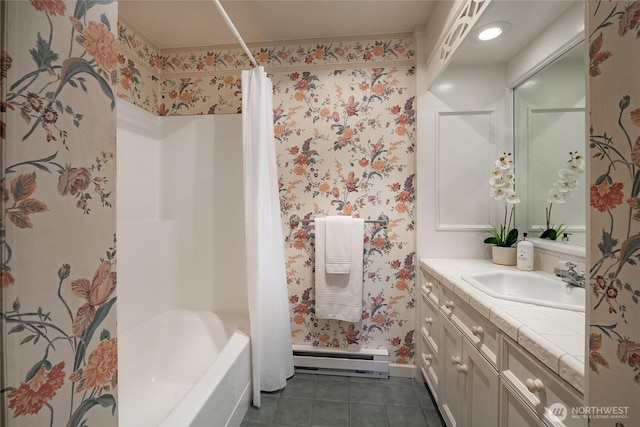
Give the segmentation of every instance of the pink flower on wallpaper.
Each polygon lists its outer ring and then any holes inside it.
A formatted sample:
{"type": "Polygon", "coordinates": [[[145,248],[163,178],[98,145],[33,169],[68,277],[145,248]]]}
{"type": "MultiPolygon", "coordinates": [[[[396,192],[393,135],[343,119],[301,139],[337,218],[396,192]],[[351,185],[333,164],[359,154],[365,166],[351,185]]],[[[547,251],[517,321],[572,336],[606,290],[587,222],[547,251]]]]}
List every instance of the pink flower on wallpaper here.
{"type": "Polygon", "coordinates": [[[376,311],[377,308],[382,305],[382,304],[385,300],[383,296],[379,294],[380,295],[378,295],[374,297],[370,297],[371,303],[371,312],[376,311]]]}
{"type": "Polygon", "coordinates": [[[14,278],[9,271],[4,270],[0,270],[0,287],[4,288],[9,286],[15,283],[15,279],[14,278]]]}
{"type": "Polygon", "coordinates": [[[354,172],[349,172],[348,177],[344,180],[343,181],[347,188],[347,192],[357,192],[358,190],[358,186],[359,178],[356,178],[354,172]]]}
{"type": "Polygon", "coordinates": [[[386,320],[385,316],[381,313],[376,313],[372,318],[372,322],[379,326],[383,326],[386,320]]]}
{"type": "MultiPolygon", "coordinates": [[[[620,18],[618,34],[621,37],[625,36],[629,30],[632,30],[637,28],[640,21],[640,1],[636,1],[626,6],[626,7],[620,18]]],[[[640,37],[640,32],[638,32],[638,37],[640,37]]]]}
{"type": "Polygon", "coordinates": [[[91,181],[91,173],[87,168],[82,167],[78,168],[68,168],[62,172],[58,180],[57,190],[60,195],[65,196],[70,194],[75,195],[79,192],[86,190],[91,181]]]}
{"type": "Polygon", "coordinates": [[[342,105],[345,109],[348,117],[359,115],[358,114],[358,107],[360,103],[355,101],[355,97],[353,95],[349,96],[349,97],[347,102],[342,104],[342,105]]]}
{"type": "Polygon", "coordinates": [[[358,344],[358,336],[360,333],[360,331],[357,331],[353,323],[350,323],[346,331],[343,330],[342,333],[345,337],[347,341],[348,344],[358,344]]]}
{"type": "Polygon", "coordinates": [[[64,16],[66,8],[66,3],[62,0],[29,0],[34,8],[39,11],[43,11],[48,14],[52,16],[64,16]]]}
{"type": "Polygon", "coordinates": [[[640,368],[640,344],[630,341],[624,341],[619,344],[617,350],[617,356],[620,362],[627,363],[630,367],[635,368],[640,368]]]}
{"type": "Polygon", "coordinates": [[[73,334],[80,337],[86,330],[94,319],[97,308],[106,302],[116,289],[117,273],[111,271],[111,262],[107,260],[103,260],[90,283],[86,278],[75,280],[71,283],[71,291],[77,297],[87,301],[79,308],[73,321],[73,334]]]}

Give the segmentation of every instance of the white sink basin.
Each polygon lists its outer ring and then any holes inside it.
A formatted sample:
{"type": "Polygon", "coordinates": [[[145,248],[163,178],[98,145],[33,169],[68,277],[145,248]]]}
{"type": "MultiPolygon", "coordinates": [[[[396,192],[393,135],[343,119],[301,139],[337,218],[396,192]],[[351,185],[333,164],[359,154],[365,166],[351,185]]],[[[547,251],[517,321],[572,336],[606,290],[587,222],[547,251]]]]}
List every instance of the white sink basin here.
{"type": "Polygon", "coordinates": [[[577,311],[584,311],[585,305],[585,289],[569,285],[554,276],[533,272],[511,271],[485,271],[461,276],[464,280],[473,286],[494,297],[504,299],[577,311]]]}

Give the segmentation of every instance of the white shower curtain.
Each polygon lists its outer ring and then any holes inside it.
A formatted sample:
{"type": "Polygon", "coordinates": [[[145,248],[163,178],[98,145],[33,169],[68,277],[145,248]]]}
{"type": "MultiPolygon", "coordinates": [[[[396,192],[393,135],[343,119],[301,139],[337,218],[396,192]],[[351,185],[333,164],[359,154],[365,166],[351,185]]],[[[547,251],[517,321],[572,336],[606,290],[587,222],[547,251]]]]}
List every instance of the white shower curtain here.
{"type": "Polygon", "coordinates": [[[251,325],[251,333],[253,392],[253,405],[260,407],[260,391],[274,391],[286,386],[286,379],[294,374],[286,278],[284,247],[278,190],[277,169],[273,128],[273,94],[272,83],[261,66],[255,69],[242,71],[242,99],[245,215],[246,265],[251,325]]]}

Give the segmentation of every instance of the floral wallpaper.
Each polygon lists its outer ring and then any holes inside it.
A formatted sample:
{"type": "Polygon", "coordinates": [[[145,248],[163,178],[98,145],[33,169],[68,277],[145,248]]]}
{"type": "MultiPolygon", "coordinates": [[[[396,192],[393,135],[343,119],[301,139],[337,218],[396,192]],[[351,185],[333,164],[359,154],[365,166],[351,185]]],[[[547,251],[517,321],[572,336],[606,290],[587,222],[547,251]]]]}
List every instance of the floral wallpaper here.
{"type": "Polygon", "coordinates": [[[640,418],[637,397],[640,392],[640,282],[640,110],[640,88],[637,83],[640,69],[640,2],[610,2],[590,1],[588,7],[588,16],[590,111],[590,152],[591,156],[590,187],[590,309],[587,320],[589,339],[588,368],[589,372],[588,405],[626,407],[626,417],[619,420],[593,417],[590,426],[636,425],[640,418]]]}
{"type": "Polygon", "coordinates": [[[0,389],[3,405],[2,426],[61,425],[117,425],[116,253],[115,224],[115,97],[114,90],[119,62],[118,45],[116,37],[117,3],[108,1],[31,0],[6,3],[7,39],[1,50],[2,119],[1,123],[3,152],[0,180],[1,221],[0,226],[0,265],[3,374],[0,389]]]}
{"type": "Polygon", "coordinates": [[[275,135],[277,142],[282,217],[286,220],[285,229],[289,231],[286,249],[289,296],[293,343],[339,347],[388,348],[391,363],[413,363],[414,349],[415,211],[414,161],[415,135],[415,105],[414,66],[399,67],[357,68],[344,70],[279,73],[274,74],[275,135]],[[305,218],[328,215],[351,215],[374,220],[381,215],[389,215],[390,223],[387,230],[376,224],[366,224],[365,243],[363,309],[360,323],[351,323],[319,319],[315,316],[313,275],[315,234],[313,223],[290,227],[287,220],[293,213],[305,218]]]}
{"type": "MultiPolygon", "coordinates": [[[[283,222],[288,234],[285,238],[293,344],[342,347],[388,348],[393,363],[412,364],[414,355],[415,209],[414,163],[415,135],[415,53],[412,35],[391,35],[384,38],[345,39],[251,47],[257,60],[266,67],[274,83],[274,118],[283,222]],[[351,215],[371,219],[386,215],[391,219],[387,229],[368,223],[365,238],[365,270],[362,320],[354,324],[316,319],[315,311],[313,273],[314,265],[314,228],[312,224],[289,228],[289,219],[294,213],[306,219],[321,215],[351,215]]],[[[249,60],[240,48],[223,46],[194,49],[160,50],[150,45],[122,20],[119,25],[121,53],[120,81],[119,96],[158,115],[239,113],[241,105],[240,70],[251,66],[249,60]],[[152,88],[157,80],[159,91],[155,105],[152,88]],[[153,78],[144,77],[147,69],[153,78]]]]}
{"type": "MultiPolygon", "coordinates": [[[[239,46],[212,46],[196,48],[170,49],[159,49],[141,35],[125,20],[121,18],[118,24],[120,47],[118,78],[118,96],[157,115],[234,114],[239,113],[241,104],[240,71],[251,67],[250,60],[239,46]]],[[[354,40],[350,39],[328,40],[313,43],[283,42],[277,46],[260,45],[251,47],[258,62],[266,67],[270,74],[274,74],[280,71],[305,70],[311,67],[341,68],[380,63],[391,65],[404,65],[413,61],[415,53],[411,34],[390,35],[382,41],[376,38],[354,40]]]]}

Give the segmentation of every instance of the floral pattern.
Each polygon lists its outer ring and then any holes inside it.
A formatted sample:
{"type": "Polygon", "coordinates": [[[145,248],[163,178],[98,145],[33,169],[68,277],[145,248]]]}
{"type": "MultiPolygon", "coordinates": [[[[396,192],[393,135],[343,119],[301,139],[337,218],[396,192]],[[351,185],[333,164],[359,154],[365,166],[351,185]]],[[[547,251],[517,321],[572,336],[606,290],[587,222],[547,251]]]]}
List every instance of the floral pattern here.
{"type": "Polygon", "coordinates": [[[115,169],[115,98],[113,86],[117,83],[117,69],[121,63],[115,34],[116,4],[109,1],[32,0],[7,4],[8,37],[2,51],[1,137],[5,150],[0,171],[0,248],[1,298],[0,319],[3,324],[5,375],[0,391],[8,404],[7,425],[117,425],[117,342],[115,322],[116,285],[115,212],[113,208],[115,169]],[[93,280],[83,278],[95,272],[93,280]],[[104,244],[112,246],[104,254],[104,244]],[[110,409],[100,412],[96,407],[110,409]],[[31,25],[23,25],[26,18],[31,25]]]}
{"type": "Polygon", "coordinates": [[[293,343],[348,348],[354,346],[388,349],[393,363],[412,363],[414,355],[414,328],[413,323],[415,268],[414,228],[415,200],[414,177],[415,93],[412,67],[379,67],[319,72],[307,71],[274,74],[274,131],[277,144],[282,217],[286,219],[295,214],[307,219],[322,215],[350,215],[376,220],[380,215],[389,215],[389,227],[385,229],[376,224],[367,224],[365,233],[363,310],[360,323],[350,323],[316,318],[313,279],[315,233],[313,223],[301,224],[294,228],[284,225],[289,231],[286,250],[293,343]]]}
{"type": "MultiPolygon", "coordinates": [[[[157,115],[235,114],[240,112],[241,106],[240,71],[251,66],[250,60],[241,48],[222,48],[214,46],[198,48],[174,49],[161,50],[134,31],[126,21],[120,20],[118,24],[119,41],[118,96],[157,115]]],[[[284,68],[307,69],[319,66],[329,66],[353,68],[360,65],[371,66],[379,64],[406,66],[414,63],[415,52],[411,35],[382,40],[376,39],[355,41],[331,40],[321,43],[284,44],[277,46],[260,46],[253,48],[254,56],[258,62],[274,72],[284,68]]],[[[400,110],[391,114],[396,114],[395,132],[402,132],[407,125],[411,126],[414,117],[407,116],[401,106],[400,110]]],[[[303,78],[297,97],[303,96],[303,86],[306,82],[303,78]]],[[[372,92],[383,89],[379,84],[372,92]]]]}
{"type": "MultiPolygon", "coordinates": [[[[415,104],[414,69],[415,55],[412,36],[386,39],[341,40],[254,47],[254,57],[271,72],[274,85],[274,132],[277,146],[281,211],[287,231],[286,263],[293,343],[340,347],[361,346],[389,349],[392,362],[412,364],[414,359],[415,213],[415,104]],[[313,223],[290,228],[287,220],[293,213],[308,219],[320,215],[349,215],[374,219],[386,214],[390,221],[387,230],[375,224],[366,226],[364,259],[365,269],[362,321],[354,324],[316,319],[313,281],[315,233],[313,223]]],[[[211,47],[162,51],[154,47],[122,21],[119,25],[121,56],[120,81],[119,96],[158,115],[174,115],[240,113],[240,70],[251,65],[241,49],[211,47]],[[142,70],[149,70],[159,82],[157,104],[134,94],[148,93],[154,82],[144,77],[142,70]]]]}
{"type": "MultiPolygon", "coordinates": [[[[638,334],[640,286],[638,281],[640,256],[640,217],[638,213],[640,190],[640,121],[637,116],[640,109],[640,91],[635,83],[639,71],[637,62],[625,59],[640,56],[640,1],[628,2],[595,2],[589,2],[589,34],[591,118],[590,135],[591,164],[590,177],[591,236],[590,305],[588,324],[590,330],[589,365],[591,372],[589,384],[591,400],[588,404],[627,406],[629,420],[640,419],[640,414],[634,398],[640,385],[640,338],[638,334]],[[614,384],[619,391],[614,402],[606,390],[614,384]]],[[[593,419],[590,425],[606,425],[599,420],[593,419]]]]}

